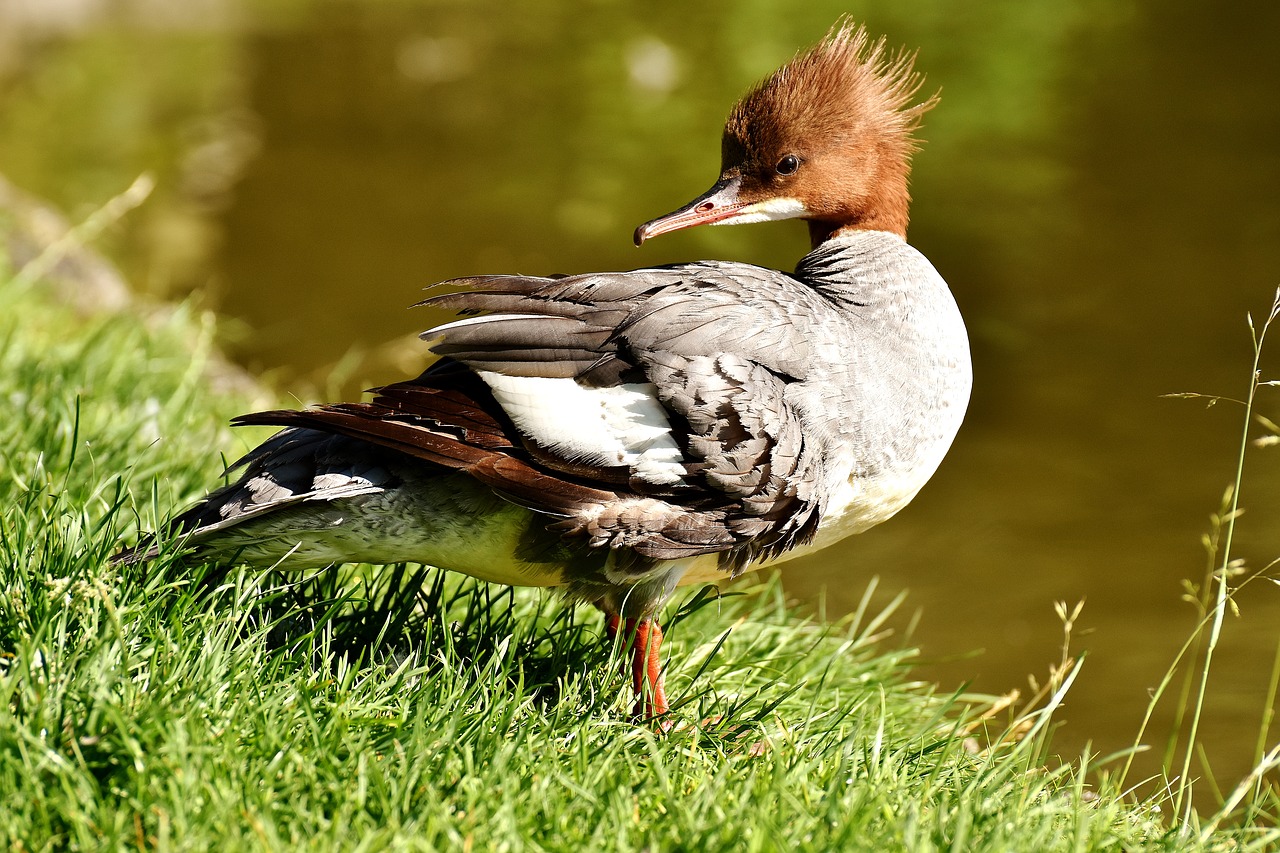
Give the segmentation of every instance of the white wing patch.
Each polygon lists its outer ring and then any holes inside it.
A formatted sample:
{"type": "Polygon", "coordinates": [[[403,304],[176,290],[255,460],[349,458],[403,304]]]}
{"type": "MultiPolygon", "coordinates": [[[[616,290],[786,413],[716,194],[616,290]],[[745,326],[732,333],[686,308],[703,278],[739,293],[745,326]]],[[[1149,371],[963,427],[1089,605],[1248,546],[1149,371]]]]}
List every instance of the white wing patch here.
{"type": "Polygon", "coordinates": [[[654,484],[671,485],[687,474],[680,450],[674,439],[664,410],[656,398],[656,389],[651,383],[635,383],[603,388],[586,388],[570,378],[518,377],[486,371],[477,371],[520,431],[544,449],[551,450],[569,460],[609,466],[628,466],[641,478],[654,484]]]}

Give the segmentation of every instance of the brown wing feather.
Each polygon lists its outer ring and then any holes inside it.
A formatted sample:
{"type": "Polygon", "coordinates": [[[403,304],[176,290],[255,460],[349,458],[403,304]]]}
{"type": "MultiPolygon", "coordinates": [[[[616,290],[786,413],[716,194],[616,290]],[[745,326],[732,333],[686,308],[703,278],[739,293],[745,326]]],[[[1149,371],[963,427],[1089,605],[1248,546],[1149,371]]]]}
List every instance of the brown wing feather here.
{"type": "MultiPolygon", "coordinates": [[[[725,527],[723,513],[697,511],[654,497],[641,496],[625,489],[627,469],[604,469],[581,465],[570,475],[541,463],[536,448],[527,449],[485,385],[475,375],[458,364],[446,360],[414,380],[379,388],[371,402],[314,407],[301,411],[275,410],[236,417],[236,425],[270,425],[317,430],[366,441],[470,476],[515,503],[557,520],[552,528],[571,538],[584,538],[595,547],[626,548],[650,560],[670,560],[727,550],[741,541],[725,527]]],[[[648,563],[634,566],[636,571],[648,569],[648,563]]]]}
{"type": "Polygon", "coordinates": [[[785,274],[747,265],[706,262],[622,273],[551,278],[488,276],[443,283],[459,290],[428,298],[424,304],[494,317],[447,326],[433,349],[447,359],[415,380],[380,388],[371,402],[246,415],[237,422],[302,427],[351,436],[465,473],[515,502],[558,520],[553,529],[601,547],[624,548],[645,558],[667,560],[721,551],[721,565],[736,571],[756,557],[775,555],[812,538],[821,514],[812,486],[821,474],[822,445],[806,446],[803,418],[787,392],[814,358],[805,336],[796,336],[791,320],[799,311],[810,325],[829,315],[823,297],[785,274]],[[638,480],[629,469],[562,459],[521,435],[472,368],[525,377],[572,378],[588,386],[647,381],[655,387],[691,476],[671,486],[638,480]]]}
{"type": "Polygon", "coordinates": [[[788,398],[788,385],[804,377],[813,357],[807,336],[795,335],[793,319],[799,311],[810,325],[831,314],[823,297],[786,274],[747,265],[706,262],[616,274],[592,274],[554,279],[508,276],[462,280],[448,283],[466,288],[427,300],[428,304],[469,314],[492,313],[500,318],[443,328],[444,340],[434,348],[473,367],[512,375],[571,377],[588,386],[648,381],[655,386],[693,478],[693,499],[704,507],[724,510],[720,522],[743,549],[725,557],[734,566],[755,556],[773,556],[811,538],[820,519],[820,507],[809,485],[819,476],[820,446],[805,446],[803,418],[788,398]]]}

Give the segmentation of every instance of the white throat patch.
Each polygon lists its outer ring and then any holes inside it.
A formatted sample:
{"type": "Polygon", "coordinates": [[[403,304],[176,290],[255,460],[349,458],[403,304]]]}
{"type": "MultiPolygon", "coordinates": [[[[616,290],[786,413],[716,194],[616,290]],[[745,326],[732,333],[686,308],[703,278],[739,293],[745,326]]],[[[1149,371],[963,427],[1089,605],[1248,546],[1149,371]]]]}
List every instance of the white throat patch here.
{"type": "Polygon", "coordinates": [[[800,218],[809,212],[801,201],[794,198],[785,197],[769,199],[744,207],[737,213],[713,224],[717,225],[734,224],[739,224],[800,218]]]}

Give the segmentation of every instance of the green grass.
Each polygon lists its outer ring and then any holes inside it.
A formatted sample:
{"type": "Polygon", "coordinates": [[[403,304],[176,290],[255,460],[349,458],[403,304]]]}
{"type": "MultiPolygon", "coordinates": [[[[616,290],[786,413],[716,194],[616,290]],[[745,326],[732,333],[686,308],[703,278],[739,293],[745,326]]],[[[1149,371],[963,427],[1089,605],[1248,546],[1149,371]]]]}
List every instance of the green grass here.
{"type": "Polygon", "coordinates": [[[1136,802],[1092,785],[1093,760],[1059,766],[1048,753],[1053,711],[1077,670],[1064,665],[1041,708],[1011,720],[980,697],[948,696],[911,679],[912,653],[883,639],[884,615],[865,608],[834,626],[796,617],[772,582],[726,598],[691,591],[668,609],[669,687],[681,726],[666,737],[629,721],[630,691],[595,613],[571,611],[547,593],[492,587],[420,567],[346,569],[305,578],[235,570],[215,590],[197,588],[202,569],[168,553],[150,567],[113,567],[108,555],[205,490],[218,469],[217,450],[235,454],[244,444],[222,427],[230,415],[262,403],[206,391],[211,324],[184,311],[148,323],[133,315],[80,318],[29,283],[0,273],[0,467],[0,832],[12,849],[156,849],[795,850],[922,850],[1265,849],[1280,839],[1263,809],[1199,835],[1196,815],[1172,821],[1169,798],[1136,802]]]}

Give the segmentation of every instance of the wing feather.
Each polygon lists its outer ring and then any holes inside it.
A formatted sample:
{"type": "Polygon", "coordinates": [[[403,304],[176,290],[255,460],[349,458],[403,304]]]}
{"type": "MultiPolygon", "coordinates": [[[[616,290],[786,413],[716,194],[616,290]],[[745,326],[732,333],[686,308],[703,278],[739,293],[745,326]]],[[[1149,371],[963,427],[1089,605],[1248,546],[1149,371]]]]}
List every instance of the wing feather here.
{"type": "Polygon", "coordinates": [[[801,312],[811,324],[832,315],[824,298],[793,277],[751,265],[705,262],[615,274],[595,274],[562,278],[490,277],[448,283],[472,288],[430,298],[426,303],[470,314],[488,312],[493,321],[430,330],[424,338],[443,333],[444,340],[434,349],[479,370],[524,377],[571,377],[583,386],[614,387],[640,380],[651,384],[690,474],[682,480],[708,506],[724,512],[720,522],[745,549],[746,557],[776,554],[812,537],[821,511],[810,483],[819,475],[818,454],[805,447],[802,419],[789,397],[788,388],[803,377],[814,353],[806,337],[797,334],[793,318],[801,312]]]}
{"type": "Polygon", "coordinates": [[[371,402],[258,413],[237,419],[237,423],[270,424],[336,433],[380,445],[448,469],[463,471],[508,499],[547,517],[552,529],[593,546],[627,550],[641,558],[633,570],[644,571],[649,562],[720,552],[722,567],[735,572],[759,556],[773,556],[812,537],[821,513],[812,482],[821,473],[790,392],[815,353],[791,320],[800,311],[811,324],[829,315],[823,297],[790,276],[750,265],[707,262],[619,273],[563,277],[487,276],[444,282],[444,292],[421,303],[455,310],[467,318],[425,331],[441,361],[415,380],[377,388],[371,402]]]}

